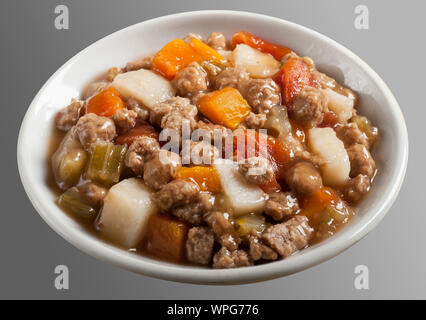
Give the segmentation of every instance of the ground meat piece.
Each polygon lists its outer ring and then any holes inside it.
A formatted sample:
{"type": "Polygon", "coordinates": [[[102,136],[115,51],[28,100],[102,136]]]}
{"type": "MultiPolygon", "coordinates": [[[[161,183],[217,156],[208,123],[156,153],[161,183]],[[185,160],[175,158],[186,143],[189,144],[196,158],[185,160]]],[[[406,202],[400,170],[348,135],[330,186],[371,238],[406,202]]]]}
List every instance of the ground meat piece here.
{"type": "Polygon", "coordinates": [[[256,114],[252,112],[250,112],[248,116],[245,119],[243,123],[244,126],[249,129],[253,129],[255,130],[263,128],[264,125],[267,119],[266,115],[264,114],[256,114]]]}
{"type": "Polygon", "coordinates": [[[216,76],[215,81],[215,86],[217,90],[227,87],[239,88],[239,87],[243,81],[248,81],[249,79],[249,75],[244,68],[240,67],[233,67],[231,68],[227,68],[216,76]]]}
{"type": "Polygon", "coordinates": [[[344,198],[349,202],[352,203],[358,202],[369,190],[370,188],[370,180],[367,176],[359,174],[355,177],[349,180],[346,185],[343,191],[344,198]]]}
{"type": "Polygon", "coordinates": [[[220,154],[218,149],[209,143],[203,141],[199,142],[189,140],[184,143],[181,154],[182,159],[182,163],[186,165],[209,165],[214,164],[215,159],[219,158],[220,154]]]}
{"type": "Polygon", "coordinates": [[[153,56],[146,56],[148,57],[141,58],[127,63],[125,69],[126,72],[139,70],[140,69],[151,69],[152,62],[153,60],[153,56]]]}
{"type": "Polygon", "coordinates": [[[218,141],[219,142],[224,141],[224,139],[228,136],[232,134],[232,131],[224,126],[211,123],[200,120],[200,121],[197,122],[195,127],[196,131],[194,133],[193,131],[194,138],[198,138],[198,137],[202,136],[209,140],[210,141],[214,142],[218,141]]]}
{"type": "Polygon", "coordinates": [[[245,251],[241,250],[237,250],[229,251],[227,248],[223,247],[214,255],[213,262],[213,268],[217,269],[224,268],[235,268],[240,267],[249,266],[253,264],[253,262],[245,251]]]}
{"type": "Polygon", "coordinates": [[[200,193],[193,198],[191,203],[189,204],[177,207],[172,210],[172,214],[181,219],[191,224],[195,225],[199,225],[202,223],[204,214],[205,214],[212,210],[213,206],[214,198],[208,193],[200,193]]]}
{"type": "Polygon", "coordinates": [[[339,139],[343,142],[346,148],[347,148],[355,144],[360,144],[364,145],[368,148],[369,147],[369,143],[368,138],[358,127],[358,125],[354,122],[346,124],[345,125],[336,127],[336,134],[339,139]]]}
{"type": "Polygon", "coordinates": [[[347,151],[351,166],[350,177],[354,177],[360,174],[368,176],[370,178],[372,178],[375,172],[376,168],[375,162],[367,148],[361,144],[355,144],[348,148],[347,147],[347,151]]]}
{"type": "Polygon", "coordinates": [[[119,74],[123,72],[122,70],[116,67],[113,67],[109,69],[106,76],[107,81],[111,82],[114,81],[115,77],[119,74]]]}
{"type": "Polygon", "coordinates": [[[216,241],[222,245],[230,250],[236,250],[241,242],[240,238],[236,232],[233,224],[230,219],[229,214],[218,211],[212,211],[205,215],[204,219],[207,223],[212,229],[216,237],[216,241]]]}
{"type": "Polygon", "coordinates": [[[113,140],[116,134],[116,128],[114,122],[110,119],[106,117],[98,116],[93,113],[88,113],[79,119],[76,125],[76,132],[82,145],[83,145],[86,150],[90,149],[92,144],[98,142],[108,142],[113,140]]]}
{"type": "Polygon", "coordinates": [[[207,44],[211,47],[216,50],[225,50],[227,46],[226,45],[226,39],[222,32],[214,32],[208,37],[207,42],[207,44]]]}
{"type": "Polygon", "coordinates": [[[132,98],[131,98],[126,101],[126,105],[128,110],[131,110],[137,113],[137,120],[146,121],[148,120],[149,116],[149,110],[146,109],[138,103],[138,101],[132,98]]]}
{"type": "Polygon", "coordinates": [[[301,161],[296,163],[289,168],[286,173],[285,178],[286,182],[291,189],[295,192],[299,194],[308,194],[313,192],[319,189],[322,185],[322,179],[320,174],[318,170],[310,163],[305,161],[301,161]]]}
{"type": "Polygon", "coordinates": [[[272,249],[264,244],[258,237],[254,236],[250,236],[249,239],[249,249],[250,257],[255,261],[262,259],[269,260],[275,260],[278,258],[278,254],[272,249]]]}
{"type": "Polygon", "coordinates": [[[201,35],[194,33],[190,33],[188,34],[187,34],[183,40],[187,43],[189,44],[191,41],[191,40],[195,38],[201,41],[203,41],[203,39],[201,35]]]}
{"type": "Polygon", "coordinates": [[[301,92],[296,96],[292,109],[292,115],[298,122],[307,127],[316,127],[323,121],[325,112],[328,110],[327,103],[327,99],[321,90],[313,87],[307,87],[303,88],[301,92]]]}
{"type": "Polygon", "coordinates": [[[177,170],[181,167],[181,161],[179,156],[175,153],[165,150],[158,150],[153,152],[152,157],[148,160],[144,162],[143,169],[144,174],[143,178],[146,185],[156,190],[160,189],[163,186],[175,178],[177,170]]]}
{"type": "Polygon", "coordinates": [[[184,180],[176,179],[165,185],[160,188],[160,190],[153,194],[153,200],[157,205],[162,212],[167,212],[174,208],[183,206],[188,205],[192,203],[194,198],[197,198],[200,193],[200,190],[198,185],[192,182],[184,180]]]}
{"type": "Polygon", "coordinates": [[[86,100],[95,95],[108,88],[110,84],[111,83],[109,83],[105,81],[98,81],[100,82],[95,82],[88,85],[84,91],[84,92],[82,96],[82,100],[86,100]]]}
{"type": "Polygon", "coordinates": [[[118,110],[117,110],[113,116],[113,119],[117,128],[122,132],[123,132],[127,131],[135,126],[138,116],[137,112],[136,112],[132,110],[128,110],[127,108],[123,108],[118,110]]]}
{"type": "Polygon", "coordinates": [[[127,151],[125,159],[125,165],[131,169],[135,174],[139,175],[143,175],[143,167],[145,162],[149,160],[153,157],[155,152],[156,152],[160,149],[160,145],[156,139],[146,136],[141,136],[132,143],[127,151]]]}
{"type": "Polygon", "coordinates": [[[188,232],[187,240],[185,245],[186,249],[186,256],[188,261],[199,264],[203,265],[207,265],[211,262],[212,257],[214,242],[214,235],[212,231],[208,228],[204,227],[192,227],[188,232]]]}
{"type": "Polygon", "coordinates": [[[269,198],[266,202],[265,207],[265,214],[269,215],[276,221],[281,221],[285,219],[289,218],[294,215],[300,210],[299,206],[298,201],[294,194],[290,192],[280,192],[276,193],[269,194],[269,198]]]}
{"type": "Polygon", "coordinates": [[[243,175],[248,182],[255,184],[264,184],[271,180],[274,176],[274,172],[271,164],[268,159],[261,157],[252,157],[247,159],[243,159],[238,162],[238,168],[239,172],[243,175]]]}
{"type": "Polygon", "coordinates": [[[299,58],[299,56],[294,52],[292,51],[290,52],[284,56],[281,60],[281,65],[284,65],[289,59],[294,58],[299,58]]]}
{"type": "Polygon", "coordinates": [[[77,187],[84,198],[88,203],[89,204],[97,208],[101,207],[103,203],[103,199],[104,199],[108,192],[108,189],[105,188],[99,185],[92,182],[87,182],[77,187]]]}
{"type": "Polygon", "coordinates": [[[190,134],[195,127],[196,127],[196,123],[195,119],[191,117],[187,117],[182,113],[178,111],[172,111],[163,117],[161,124],[161,129],[173,130],[170,132],[168,132],[169,138],[177,142],[181,143],[181,135],[184,130],[190,134]]]}
{"type": "Polygon", "coordinates": [[[238,88],[244,97],[252,108],[255,113],[267,114],[272,107],[281,104],[281,90],[279,86],[271,79],[251,79],[247,81],[240,81],[238,88]]]}
{"type": "Polygon", "coordinates": [[[206,91],[208,87],[208,80],[207,73],[197,62],[193,62],[186,67],[180,70],[176,75],[173,81],[174,86],[179,95],[184,96],[193,96],[198,93],[206,91]]]}
{"type": "Polygon", "coordinates": [[[163,118],[167,115],[173,112],[177,112],[181,114],[184,118],[193,118],[197,115],[198,111],[197,107],[191,104],[190,100],[187,98],[177,97],[173,97],[161,103],[157,104],[153,108],[150,113],[150,123],[157,126],[161,126],[163,122],[163,118]]]}
{"type": "Polygon", "coordinates": [[[262,235],[262,240],[269,246],[280,254],[284,258],[305,247],[312,235],[314,230],[309,226],[307,217],[298,215],[284,223],[274,225],[269,227],[262,235]]]}
{"type": "Polygon", "coordinates": [[[83,106],[84,108],[84,101],[77,100],[72,98],[71,104],[62,110],[57,114],[55,119],[56,127],[60,130],[65,132],[70,130],[77,122],[84,111],[83,106]]]}

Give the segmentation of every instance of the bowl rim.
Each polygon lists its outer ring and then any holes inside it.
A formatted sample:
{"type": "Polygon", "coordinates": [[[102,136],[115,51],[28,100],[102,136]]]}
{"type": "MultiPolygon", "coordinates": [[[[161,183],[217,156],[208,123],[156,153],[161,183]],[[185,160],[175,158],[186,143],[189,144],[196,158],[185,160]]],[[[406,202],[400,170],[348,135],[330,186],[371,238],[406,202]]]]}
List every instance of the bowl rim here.
{"type": "Polygon", "coordinates": [[[52,229],[70,243],[84,252],[101,260],[131,271],[156,278],[180,282],[199,284],[236,284],[249,283],[268,280],[292,274],[303,270],[323,262],[337,255],[350,247],[367,235],[384,217],[394,202],[402,185],[404,179],[408,161],[408,134],[404,118],[398,103],[390,90],[382,79],[371,67],[355,54],[344,46],[314,30],[286,20],[261,14],[241,11],[223,10],[200,10],[166,15],[137,23],[117,31],[93,43],[75,55],[61,66],[45,83],[34,98],[27,110],[19,132],[17,148],[17,158],[19,174],[26,193],[37,212],[52,229]],[[81,56],[100,42],[141,25],[161,23],[172,19],[192,17],[195,15],[200,17],[214,15],[240,17],[263,20],[264,23],[275,22],[297,29],[305,34],[318,38],[337,49],[360,66],[373,80],[384,94],[393,116],[397,118],[398,125],[396,129],[400,135],[401,152],[395,169],[396,173],[393,177],[393,183],[389,192],[381,198],[375,211],[367,221],[346,238],[339,241],[331,241],[316,248],[312,251],[274,262],[245,268],[218,270],[167,264],[151,259],[143,259],[124,250],[113,247],[90,235],[66,226],[51,214],[46,202],[42,196],[38,196],[37,186],[30,178],[30,172],[23,148],[23,140],[29,138],[28,124],[31,112],[38,104],[42,93],[56,77],[81,56]]]}

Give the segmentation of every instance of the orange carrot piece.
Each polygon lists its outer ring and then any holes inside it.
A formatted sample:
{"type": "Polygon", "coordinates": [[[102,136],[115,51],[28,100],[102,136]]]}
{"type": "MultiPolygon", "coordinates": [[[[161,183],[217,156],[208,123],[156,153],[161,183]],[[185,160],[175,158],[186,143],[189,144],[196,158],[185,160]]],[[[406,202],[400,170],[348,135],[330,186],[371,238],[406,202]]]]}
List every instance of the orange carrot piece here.
{"type": "Polygon", "coordinates": [[[237,89],[229,87],[206,94],[199,101],[199,111],[213,122],[227,127],[233,130],[243,121],[250,112],[251,108],[241,95],[237,89]]]}
{"type": "Polygon", "coordinates": [[[312,226],[317,226],[319,222],[322,212],[326,205],[335,206],[340,200],[340,199],[336,191],[328,187],[322,187],[315,192],[309,195],[305,196],[301,199],[301,207],[302,209],[300,214],[305,215],[309,220],[312,226]]]}
{"type": "Polygon", "coordinates": [[[159,258],[177,262],[181,262],[185,260],[185,243],[188,230],[188,226],[184,223],[176,219],[166,215],[154,215],[150,217],[148,224],[148,231],[146,241],[146,246],[147,250],[159,258]]]}
{"type": "Polygon", "coordinates": [[[116,111],[125,107],[124,101],[122,99],[117,89],[113,87],[109,87],[91,98],[87,104],[87,113],[94,113],[100,116],[110,117],[114,115],[116,111]]]}
{"type": "Polygon", "coordinates": [[[224,63],[225,59],[215,50],[209,46],[198,39],[196,38],[195,38],[191,40],[190,44],[189,44],[191,48],[193,48],[195,52],[199,55],[200,59],[204,61],[205,60],[218,64],[224,63]]]}
{"type": "Polygon", "coordinates": [[[221,190],[221,186],[220,179],[216,171],[215,167],[211,166],[196,166],[192,167],[182,167],[178,169],[177,174],[177,178],[184,179],[182,180],[192,181],[198,184],[201,190],[214,193],[219,193],[221,190]]]}
{"type": "Polygon", "coordinates": [[[291,52],[291,49],[287,48],[287,47],[272,43],[254,35],[244,31],[234,33],[232,37],[232,46],[234,47],[238,44],[245,44],[264,53],[268,53],[272,55],[276,59],[279,61],[287,54],[291,52]]]}
{"type": "Polygon", "coordinates": [[[174,39],[163,47],[160,51],[157,52],[153,59],[152,65],[152,69],[158,72],[169,80],[173,79],[177,72],[181,69],[188,65],[192,62],[200,60],[200,57],[194,49],[181,39],[174,39]]]}

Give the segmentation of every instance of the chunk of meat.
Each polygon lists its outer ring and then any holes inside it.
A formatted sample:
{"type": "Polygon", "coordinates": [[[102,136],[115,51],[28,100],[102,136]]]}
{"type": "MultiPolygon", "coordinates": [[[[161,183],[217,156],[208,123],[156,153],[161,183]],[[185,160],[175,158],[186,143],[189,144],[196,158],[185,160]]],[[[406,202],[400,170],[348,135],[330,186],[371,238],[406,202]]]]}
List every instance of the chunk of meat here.
{"type": "Polygon", "coordinates": [[[265,210],[265,214],[269,215],[276,221],[281,221],[289,218],[295,215],[299,210],[299,204],[297,199],[293,192],[279,192],[277,193],[273,193],[269,195],[269,199],[266,201],[265,210]]]}
{"type": "Polygon", "coordinates": [[[148,120],[149,116],[149,110],[140,105],[138,101],[132,98],[131,98],[126,101],[126,105],[128,110],[131,110],[137,113],[137,120],[146,121],[148,120]]]}
{"type": "Polygon", "coordinates": [[[167,212],[174,208],[191,204],[192,200],[197,197],[200,192],[199,186],[195,183],[183,180],[177,179],[165,185],[160,188],[160,190],[153,194],[153,199],[154,201],[162,212],[167,212]]]}
{"type": "Polygon", "coordinates": [[[248,182],[261,185],[265,184],[271,180],[274,176],[274,171],[272,166],[269,160],[265,158],[261,157],[252,157],[247,159],[241,159],[238,163],[238,170],[244,177],[248,182]]]}
{"type": "Polygon", "coordinates": [[[71,104],[58,113],[55,118],[56,127],[60,130],[65,132],[70,130],[78,121],[80,117],[84,111],[83,106],[84,108],[84,101],[72,99],[71,104]]]}
{"type": "Polygon", "coordinates": [[[188,261],[199,264],[203,265],[207,265],[211,262],[212,257],[214,242],[214,235],[212,231],[208,228],[204,227],[194,227],[189,230],[185,246],[186,248],[186,256],[188,261]]]}
{"type": "Polygon", "coordinates": [[[328,111],[327,103],[327,99],[321,90],[310,86],[306,86],[295,97],[293,105],[291,109],[292,115],[299,123],[309,128],[317,126],[322,123],[324,118],[324,114],[328,111]]]}
{"type": "Polygon", "coordinates": [[[198,142],[190,140],[185,141],[181,154],[182,159],[182,163],[186,165],[209,165],[214,164],[215,159],[218,159],[220,155],[218,149],[214,146],[209,143],[202,141],[198,142]]]}
{"type": "Polygon", "coordinates": [[[102,142],[109,142],[113,140],[116,134],[116,128],[114,123],[111,119],[91,113],[85,115],[79,119],[76,125],[76,132],[82,145],[88,151],[93,143],[102,142]]]}
{"type": "Polygon", "coordinates": [[[255,261],[262,259],[267,260],[275,260],[278,258],[278,254],[272,249],[264,244],[258,237],[254,236],[250,236],[249,239],[249,249],[250,257],[255,261]]]}
{"type": "Polygon", "coordinates": [[[195,197],[193,198],[190,204],[174,208],[171,213],[182,220],[194,225],[199,225],[202,223],[204,215],[213,209],[213,203],[214,199],[210,193],[200,193],[195,197]]]}
{"type": "Polygon", "coordinates": [[[337,126],[335,130],[336,130],[336,134],[339,139],[343,142],[346,148],[347,148],[355,144],[361,144],[369,148],[369,142],[368,138],[365,133],[363,133],[355,122],[352,122],[341,126],[337,126]]]}
{"type": "Polygon", "coordinates": [[[251,129],[257,130],[263,128],[267,119],[266,115],[261,113],[260,114],[256,114],[252,112],[250,112],[248,116],[245,119],[243,123],[243,124],[246,128],[251,129]]]}
{"type": "Polygon", "coordinates": [[[238,88],[241,92],[243,96],[247,101],[252,108],[255,113],[267,114],[272,107],[281,104],[281,99],[280,88],[273,79],[267,78],[269,79],[251,79],[247,81],[239,81],[239,85],[238,88]]]}
{"type": "Polygon", "coordinates": [[[241,240],[237,233],[231,220],[230,219],[229,214],[218,211],[212,211],[204,216],[204,219],[207,223],[212,229],[215,235],[216,241],[226,248],[230,250],[236,250],[241,242],[241,240]]]}
{"type": "Polygon", "coordinates": [[[118,128],[120,132],[124,132],[129,130],[134,127],[135,127],[138,116],[137,112],[126,108],[122,108],[122,109],[117,110],[113,116],[113,119],[117,128],[118,128]]]}
{"type": "Polygon", "coordinates": [[[179,71],[174,78],[173,83],[179,95],[184,96],[193,96],[208,89],[208,78],[207,73],[197,62],[193,62],[184,68],[179,71]]]}
{"type": "Polygon", "coordinates": [[[221,125],[215,124],[208,122],[200,120],[196,123],[195,129],[197,130],[193,133],[195,135],[196,133],[201,134],[202,132],[203,137],[205,137],[211,141],[222,141],[228,136],[232,134],[232,130],[229,129],[221,125]]]}
{"type": "Polygon", "coordinates": [[[124,71],[116,67],[111,67],[107,72],[107,73],[106,77],[107,81],[112,82],[118,74],[122,73],[124,71]]]}
{"type": "Polygon", "coordinates": [[[296,216],[284,223],[274,225],[269,227],[262,235],[262,240],[269,246],[280,254],[284,258],[305,247],[306,246],[314,231],[308,224],[308,218],[304,216],[296,216]]]}
{"type": "Polygon", "coordinates": [[[321,176],[318,170],[310,163],[305,161],[301,161],[296,163],[289,168],[285,175],[286,182],[291,189],[295,192],[299,194],[309,194],[319,189],[323,185],[321,176]]]}
{"type": "Polygon", "coordinates": [[[165,150],[161,149],[153,152],[152,157],[144,163],[143,168],[143,178],[146,185],[156,190],[160,189],[161,187],[165,185],[176,177],[177,170],[181,167],[181,160],[179,156],[175,153],[165,150]]]}
{"type": "Polygon", "coordinates": [[[227,47],[226,43],[226,39],[222,32],[214,32],[212,33],[211,33],[207,40],[207,44],[211,47],[216,50],[225,50],[227,47]]]}
{"type": "Polygon", "coordinates": [[[153,58],[153,56],[146,56],[146,57],[138,59],[132,61],[127,63],[125,69],[126,72],[139,70],[142,69],[151,69],[153,58]]]}
{"type": "Polygon", "coordinates": [[[370,180],[367,176],[360,174],[355,177],[349,180],[345,187],[343,191],[344,198],[349,202],[351,203],[355,203],[362,199],[362,198],[370,189],[370,180]]]}
{"type": "Polygon", "coordinates": [[[101,186],[90,181],[78,186],[78,188],[81,194],[88,204],[97,208],[101,207],[103,203],[103,200],[106,196],[108,192],[108,189],[101,186]]]}
{"type": "Polygon", "coordinates": [[[375,162],[367,148],[361,144],[355,144],[348,148],[347,147],[347,151],[351,166],[350,177],[354,177],[360,174],[365,175],[370,178],[374,176],[376,168],[375,162]]]}
{"type": "Polygon", "coordinates": [[[249,80],[249,75],[245,69],[241,67],[234,67],[230,68],[227,68],[218,74],[215,79],[215,86],[218,90],[222,89],[226,87],[238,88],[241,84],[244,80],[245,81],[249,80]]]}
{"type": "Polygon", "coordinates": [[[173,215],[183,220],[195,225],[199,225],[202,221],[203,215],[212,209],[213,205],[213,199],[211,195],[207,193],[201,193],[198,185],[190,181],[176,179],[161,187],[159,191],[153,194],[153,199],[162,212],[167,212],[171,211],[173,215]]]}
{"type": "Polygon", "coordinates": [[[148,136],[140,136],[131,144],[127,151],[125,159],[125,165],[131,169],[135,174],[139,175],[143,175],[143,167],[145,162],[153,157],[155,152],[156,152],[161,148],[157,140],[148,136]]]}
{"type": "Polygon", "coordinates": [[[178,97],[173,97],[163,102],[156,104],[151,111],[150,116],[150,121],[153,125],[160,126],[164,117],[168,114],[174,111],[178,111],[187,117],[195,117],[198,112],[197,107],[191,104],[191,102],[188,98],[178,97]]]}
{"type": "Polygon", "coordinates": [[[235,250],[231,251],[224,247],[223,247],[214,255],[213,262],[213,268],[217,269],[226,268],[234,268],[248,266],[252,265],[253,263],[246,251],[240,250],[235,250]]]}

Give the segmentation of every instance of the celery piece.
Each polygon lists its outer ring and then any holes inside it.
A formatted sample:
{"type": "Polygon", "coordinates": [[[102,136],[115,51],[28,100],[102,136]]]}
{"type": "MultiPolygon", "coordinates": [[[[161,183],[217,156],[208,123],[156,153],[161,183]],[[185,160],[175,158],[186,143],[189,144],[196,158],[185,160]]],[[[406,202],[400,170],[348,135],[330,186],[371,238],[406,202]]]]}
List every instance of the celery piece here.
{"type": "Polygon", "coordinates": [[[57,173],[58,179],[68,186],[73,186],[77,184],[83,171],[86,164],[87,158],[87,153],[82,149],[71,149],[64,155],[60,162],[57,173]]]}
{"type": "Polygon", "coordinates": [[[217,75],[226,67],[218,63],[214,63],[206,60],[201,62],[201,66],[206,72],[208,76],[209,82],[212,83],[217,75]]]}
{"type": "Polygon", "coordinates": [[[253,233],[258,233],[258,234],[262,233],[265,229],[266,228],[265,217],[260,215],[250,214],[243,216],[235,220],[235,223],[237,227],[237,231],[240,236],[245,236],[249,235],[253,233]]]}
{"type": "Polygon", "coordinates": [[[287,136],[291,131],[291,125],[288,118],[287,110],[285,106],[273,106],[270,110],[267,116],[267,120],[265,122],[264,126],[267,130],[269,135],[277,138],[281,136],[287,136]]]}
{"type": "Polygon", "coordinates": [[[370,142],[370,145],[373,146],[376,141],[377,140],[379,135],[378,128],[373,126],[372,122],[369,119],[364,116],[356,116],[354,120],[358,127],[368,138],[370,142]]]}
{"type": "Polygon", "coordinates": [[[86,178],[109,186],[115,183],[119,182],[120,176],[124,166],[124,159],[126,151],[126,146],[116,145],[112,143],[100,143],[93,146],[86,171],[86,178]]]}
{"type": "Polygon", "coordinates": [[[97,213],[95,209],[86,203],[84,201],[77,187],[73,187],[69,189],[59,197],[58,202],[59,206],[66,211],[77,215],[83,218],[88,219],[94,219],[97,213]]]}

